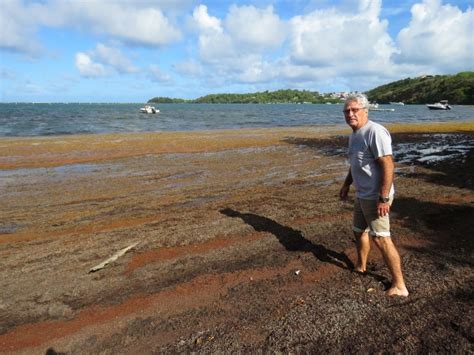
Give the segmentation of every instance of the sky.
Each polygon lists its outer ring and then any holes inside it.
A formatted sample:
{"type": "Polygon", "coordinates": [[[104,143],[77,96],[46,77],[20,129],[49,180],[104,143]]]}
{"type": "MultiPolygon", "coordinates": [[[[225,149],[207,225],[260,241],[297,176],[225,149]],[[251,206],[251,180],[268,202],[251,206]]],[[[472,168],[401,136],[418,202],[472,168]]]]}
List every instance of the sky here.
{"type": "Polygon", "coordinates": [[[321,92],[365,91],[396,80],[429,74],[438,75],[455,74],[462,71],[474,71],[474,12],[472,0],[247,0],[224,1],[218,0],[0,0],[0,102],[144,102],[157,96],[191,99],[214,93],[243,93],[283,89],[295,89],[321,92]]]}

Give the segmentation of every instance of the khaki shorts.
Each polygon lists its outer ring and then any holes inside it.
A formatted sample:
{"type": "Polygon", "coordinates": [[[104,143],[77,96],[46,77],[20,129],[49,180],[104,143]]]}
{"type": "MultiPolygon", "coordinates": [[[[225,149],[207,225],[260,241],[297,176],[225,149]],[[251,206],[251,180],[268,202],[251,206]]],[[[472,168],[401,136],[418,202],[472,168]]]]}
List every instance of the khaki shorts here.
{"type": "MultiPolygon", "coordinates": [[[[377,206],[377,200],[369,200],[356,198],[354,203],[353,226],[353,231],[360,233],[367,232],[372,236],[386,237],[390,237],[390,223],[388,215],[381,217],[378,215],[377,206]]],[[[389,203],[391,205],[393,201],[393,197],[391,197],[389,203]]]]}

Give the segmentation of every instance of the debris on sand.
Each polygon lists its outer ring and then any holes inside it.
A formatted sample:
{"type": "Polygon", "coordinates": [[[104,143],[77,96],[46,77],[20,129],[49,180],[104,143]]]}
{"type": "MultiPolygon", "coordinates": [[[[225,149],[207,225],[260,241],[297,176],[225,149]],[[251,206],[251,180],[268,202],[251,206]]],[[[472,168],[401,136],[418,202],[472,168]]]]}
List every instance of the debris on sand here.
{"type": "Polygon", "coordinates": [[[131,249],[135,247],[135,246],[139,244],[139,242],[137,242],[133,244],[123,249],[122,249],[116,253],[114,255],[103,262],[93,267],[89,270],[89,273],[95,272],[102,269],[108,264],[116,260],[121,256],[122,256],[131,249]]]}

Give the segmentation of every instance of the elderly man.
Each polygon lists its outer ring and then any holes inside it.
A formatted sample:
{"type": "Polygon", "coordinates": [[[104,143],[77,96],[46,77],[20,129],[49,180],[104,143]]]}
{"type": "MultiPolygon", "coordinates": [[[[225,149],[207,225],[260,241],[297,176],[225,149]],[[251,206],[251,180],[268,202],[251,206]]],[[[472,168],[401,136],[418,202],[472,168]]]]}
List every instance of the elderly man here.
{"type": "Polygon", "coordinates": [[[349,156],[350,168],[348,174],[340,191],[340,197],[343,201],[347,198],[350,186],[354,182],[356,193],[353,220],[353,229],[356,240],[358,260],[355,271],[362,273],[366,272],[367,260],[370,248],[369,234],[373,239],[375,244],[381,252],[392,276],[392,286],[385,293],[390,296],[408,296],[408,291],[405,285],[401,268],[400,257],[390,235],[389,213],[394,193],[393,181],[394,169],[390,134],[384,127],[368,119],[368,111],[369,103],[365,95],[357,94],[347,97],[343,110],[346,122],[354,130],[349,140],[349,156]]]}

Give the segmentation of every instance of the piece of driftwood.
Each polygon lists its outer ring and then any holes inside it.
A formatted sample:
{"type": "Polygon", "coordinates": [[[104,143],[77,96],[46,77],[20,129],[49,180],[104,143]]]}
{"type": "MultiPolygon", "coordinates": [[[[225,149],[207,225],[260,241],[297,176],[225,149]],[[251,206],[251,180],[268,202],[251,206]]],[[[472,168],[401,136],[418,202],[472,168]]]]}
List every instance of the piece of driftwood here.
{"type": "Polygon", "coordinates": [[[108,264],[116,260],[121,256],[122,256],[131,249],[135,247],[135,246],[139,244],[139,242],[137,242],[133,244],[123,249],[122,249],[109,258],[103,262],[93,267],[89,270],[89,273],[95,272],[102,269],[103,268],[108,264]]]}

